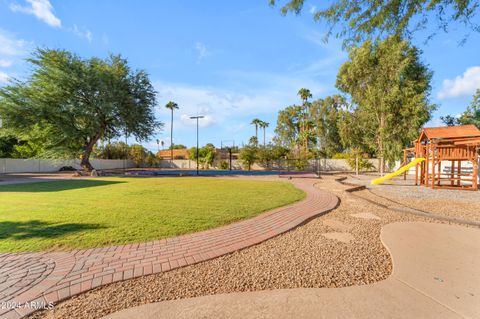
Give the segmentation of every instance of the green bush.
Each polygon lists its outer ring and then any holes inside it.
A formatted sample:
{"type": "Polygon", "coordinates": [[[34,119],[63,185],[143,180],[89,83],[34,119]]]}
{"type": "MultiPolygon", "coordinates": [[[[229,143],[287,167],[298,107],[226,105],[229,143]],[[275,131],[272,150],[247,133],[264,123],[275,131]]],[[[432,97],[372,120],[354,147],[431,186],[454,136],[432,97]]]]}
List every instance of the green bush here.
{"type": "Polygon", "coordinates": [[[229,168],[229,164],[224,160],[220,160],[218,165],[219,169],[224,170],[228,169],[229,168]]]}
{"type": "MultiPolygon", "coordinates": [[[[198,150],[198,161],[202,169],[209,169],[213,162],[215,157],[216,149],[215,151],[215,146],[212,144],[208,144],[198,150]]],[[[196,161],[197,159],[197,149],[194,147],[189,150],[189,159],[196,161]]]]}
{"type": "Polygon", "coordinates": [[[143,146],[138,144],[135,144],[130,147],[130,157],[133,162],[134,162],[135,166],[136,167],[140,167],[143,163],[145,160],[147,156],[147,151],[143,146]]]}
{"type": "Polygon", "coordinates": [[[349,158],[349,154],[347,153],[343,153],[343,152],[341,153],[335,153],[332,157],[332,159],[347,159],[349,158]]]}
{"type": "Polygon", "coordinates": [[[302,171],[306,169],[308,165],[308,161],[305,159],[296,159],[294,163],[296,170],[302,171]]]}
{"type": "Polygon", "coordinates": [[[239,154],[239,158],[242,163],[242,165],[245,169],[250,170],[251,170],[251,166],[257,161],[257,151],[258,151],[256,147],[251,145],[248,145],[243,148],[242,149],[239,154]]]}
{"type": "Polygon", "coordinates": [[[147,156],[145,160],[145,165],[146,163],[147,167],[158,167],[160,161],[154,154],[150,152],[147,156]]]}
{"type": "Polygon", "coordinates": [[[346,158],[348,164],[352,170],[356,170],[356,159],[358,156],[358,170],[361,171],[369,171],[373,169],[374,169],[374,165],[369,161],[369,159],[368,155],[358,150],[351,150],[350,152],[346,153],[346,155],[345,160],[346,158]]]}

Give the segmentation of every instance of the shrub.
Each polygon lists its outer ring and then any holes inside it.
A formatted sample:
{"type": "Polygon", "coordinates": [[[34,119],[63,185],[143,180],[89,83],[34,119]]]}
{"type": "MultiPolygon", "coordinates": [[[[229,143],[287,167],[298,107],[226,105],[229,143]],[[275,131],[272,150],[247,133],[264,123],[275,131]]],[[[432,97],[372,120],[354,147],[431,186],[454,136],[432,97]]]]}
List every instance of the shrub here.
{"type": "Polygon", "coordinates": [[[146,156],[145,162],[148,167],[158,167],[159,163],[159,160],[154,154],[150,153],[146,156]]]}
{"type": "Polygon", "coordinates": [[[229,164],[224,160],[220,160],[218,166],[220,169],[225,170],[229,168],[229,164]]]}
{"type": "Polygon", "coordinates": [[[239,159],[241,160],[242,164],[246,169],[251,170],[251,166],[257,161],[257,150],[256,146],[248,145],[243,148],[242,149],[239,154],[239,159]]]}
{"type": "MultiPolygon", "coordinates": [[[[202,168],[204,169],[208,169],[210,165],[212,165],[215,155],[216,150],[213,144],[208,144],[198,150],[198,161],[202,168]]],[[[197,149],[194,147],[189,150],[189,159],[196,161],[197,159],[197,149]]]]}
{"type": "Polygon", "coordinates": [[[347,159],[349,158],[349,154],[347,153],[343,153],[343,152],[341,153],[335,153],[332,157],[332,159],[347,159]]]}
{"type": "Polygon", "coordinates": [[[300,171],[302,171],[306,169],[308,165],[308,161],[305,159],[296,159],[294,163],[296,169],[300,171]]]}
{"type": "Polygon", "coordinates": [[[270,169],[270,164],[273,157],[272,152],[270,149],[261,147],[263,148],[259,148],[257,152],[257,159],[261,166],[268,169],[269,167],[270,169]]]}
{"type": "Polygon", "coordinates": [[[351,150],[350,152],[346,153],[346,159],[348,164],[352,170],[356,170],[356,159],[358,156],[358,170],[361,171],[368,171],[373,169],[374,167],[372,163],[368,160],[368,155],[358,150],[351,150]]]}
{"type": "Polygon", "coordinates": [[[140,167],[144,161],[147,156],[147,151],[143,146],[138,144],[135,144],[130,147],[130,157],[134,163],[136,167],[140,167]]]}

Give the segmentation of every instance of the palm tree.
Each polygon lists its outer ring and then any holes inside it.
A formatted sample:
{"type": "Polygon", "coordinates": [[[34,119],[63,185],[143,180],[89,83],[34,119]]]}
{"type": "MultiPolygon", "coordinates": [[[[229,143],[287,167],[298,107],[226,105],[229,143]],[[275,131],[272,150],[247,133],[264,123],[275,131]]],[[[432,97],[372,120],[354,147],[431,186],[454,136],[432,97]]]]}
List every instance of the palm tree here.
{"type": "Polygon", "coordinates": [[[269,125],[269,123],[264,121],[261,121],[261,123],[259,125],[260,128],[263,128],[263,145],[265,149],[266,143],[266,129],[269,125]]]}
{"type": "Polygon", "coordinates": [[[257,139],[258,142],[258,128],[260,125],[262,121],[260,119],[256,118],[252,120],[251,124],[254,125],[255,125],[255,136],[257,139]]]}
{"type": "MultiPolygon", "coordinates": [[[[301,88],[298,92],[297,95],[299,95],[303,102],[303,106],[302,115],[303,119],[302,124],[302,130],[301,135],[307,136],[303,133],[306,129],[306,111],[307,107],[308,99],[312,97],[310,90],[305,88],[301,88]]],[[[304,143],[305,151],[307,151],[308,145],[308,140],[305,140],[304,143]]]]}
{"type": "Polygon", "coordinates": [[[169,101],[165,106],[166,108],[171,110],[171,141],[170,145],[171,151],[171,156],[170,160],[172,163],[173,159],[173,115],[174,109],[179,109],[178,104],[172,101],[169,101]]]}
{"type": "Polygon", "coordinates": [[[303,88],[302,88],[298,91],[297,96],[298,94],[304,103],[305,105],[308,101],[308,99],[312,97],[312,95],[309,89],[303,88]]]}

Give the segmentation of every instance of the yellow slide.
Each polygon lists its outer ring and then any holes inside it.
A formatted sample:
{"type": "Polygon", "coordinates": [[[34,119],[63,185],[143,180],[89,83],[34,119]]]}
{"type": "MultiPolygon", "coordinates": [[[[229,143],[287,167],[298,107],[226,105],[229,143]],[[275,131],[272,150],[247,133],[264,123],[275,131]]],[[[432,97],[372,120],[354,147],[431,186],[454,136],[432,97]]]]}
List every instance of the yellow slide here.
{"type": "Polygon", "coordinates": [[[406,172],[407,171],[412,167],[420,163],[426,159],[424,158],[416,158],[411,162],[407,165],[403,166],[396,171],[392,173],[386,174],[385,176],[372,180],[371,183],[373,185],[378,185],[382,183],[387,180],[391,179],[406,172]]]}

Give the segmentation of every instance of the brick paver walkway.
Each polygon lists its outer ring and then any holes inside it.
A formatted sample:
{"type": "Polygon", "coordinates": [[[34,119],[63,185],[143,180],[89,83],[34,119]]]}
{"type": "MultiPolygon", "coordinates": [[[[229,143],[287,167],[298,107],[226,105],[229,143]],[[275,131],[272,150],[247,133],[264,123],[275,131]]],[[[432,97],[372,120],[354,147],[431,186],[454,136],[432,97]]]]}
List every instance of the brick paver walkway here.
{"type": "Polygon", "coordinates": [[[289,230],[305,222],[314,217],[334,209],[338,203],[338,198],[332,194],[313,187],[317,180],[305,179],[291,180],[299,188],[307,193],[306,199],[298,203],[270,211],[253,218],[210,230],[177,237],[148,242],[67,252],[23,253],[0,254],[0,318],[19,318],[32,312],[40,305],[57,302],[68,297],[87,291],[96,287],[114,282],[165,271],[215,258],[259,243],[289,230]]]}

